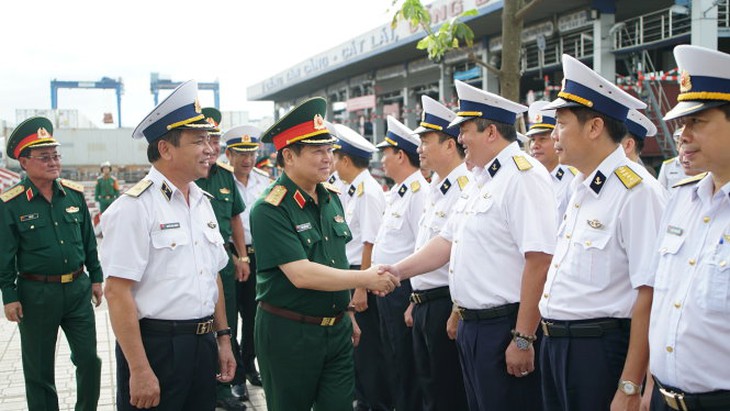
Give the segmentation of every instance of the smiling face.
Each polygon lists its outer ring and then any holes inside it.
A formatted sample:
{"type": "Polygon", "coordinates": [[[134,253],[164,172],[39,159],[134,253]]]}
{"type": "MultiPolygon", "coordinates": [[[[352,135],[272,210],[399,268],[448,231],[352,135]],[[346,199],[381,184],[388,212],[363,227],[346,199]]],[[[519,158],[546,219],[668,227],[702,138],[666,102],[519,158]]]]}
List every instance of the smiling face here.
{"type": "Polygon", "coordinates": [[[332,144],[325,144],[321,145],[303,145],[298,155],[293,149],[284,148],[283,154],[285,162],[285,171],[291,178],[304,185],[309,185],[313,186],[328,179],[333,170],[333,148],[332,144]]]}
{"type": "Polygon", "coordinates": [[[496,132],[495,127],[492,123],[482,131],[479,131],[475,120],[469,120],[461,123],[460,128],[459,142],[463,145],[465,153],[465,162],[474,166],[483,167],[492,159],[487,146],[488,139],[491,134],[496,132]]]}
{"type": "Polygon", "coordinates": [[[552,171],[556,167],[559,162],[558,154],[555,149],[555,143],[551,136],[551,131],[545,131],[547,132],[536,134],[530,136],[530,151],[531,155],[546,167],[548,171],[552,171]]]}
{"type": "Polygon", "coordinates": [[[420,136],[421,142],[417,150],[422,168],[428,170],[435,171],[441,165],[448,161],[447,157],[448,153],[448,140],[444,139],[443,143],[438,132],[426,132],[420,136]]]}
{"type": "Polygon", "coordinates": [[[237,177],[246,176],[250,174],[254,167],[257,154],[257,151],[237,151],[233,149],[228,149],[226,152],[229,162],[234,169],[234,173],[237,177]]]}
{"type": "Polygon", "coordinates": [[[29,178],[34,181],[52,181],[60,177],[61,164],[61,160],[56,147],[40,147],[42,148],[29,149],[29,157],[22,157],[18,158],[21,165],[25,170],[29,178]]]}
{"type": "Polygon", "coordinates": [[[680,135],[683,158],[691,169],[699,171],[709,171],[715,174],[728,175],[730,170],[730,122],[722,109],[712,108],[683,117],[684,129],[680,135]]]}
{"type": "Polygon", "coordinates": [[[164,158],[168,161],[174,173],[178,176],[181,181],[187,182],[208,176],[213,151],[209,143],[209,137],[208,132],[204,130],[187,129],[181,131],[179,142],[178,146],[174,146],[171,142],[165,141],[160,142],[160,152],[164,158]]]}

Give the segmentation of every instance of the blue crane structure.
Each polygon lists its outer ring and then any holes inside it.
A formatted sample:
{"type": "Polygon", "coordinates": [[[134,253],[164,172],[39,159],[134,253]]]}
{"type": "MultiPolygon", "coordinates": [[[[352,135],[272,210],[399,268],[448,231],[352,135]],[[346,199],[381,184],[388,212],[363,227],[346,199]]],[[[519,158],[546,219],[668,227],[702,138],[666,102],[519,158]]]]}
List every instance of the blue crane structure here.
{"type": "Polygon", "coordinates": [[[117,113],[118,127],[122,128],[121,107],[121,96],[124,90],[122,79],[118,78],[117,80],[107,77],[102,77],[101,81],[60,81],[55,79],[51,80],[51,108],[55,110],[58,108],[58,89],[62,88],[77,89],[75,88],[88,89],[116,89],[117,105],[117,113]]]}
{"type": "MultiPolygon", "coordinates": [[[[154,97],[154,103],[157,107],[159,98],[159,90],[173,90],[184,82],[174,82],[169,79],[161,79],[159,73],[151,72],[150,90],[154,97]]],[[[219,82],[217,80],[213,82],[198,82],[198,90],[212,90],[214,93],[214,107],[218,109],[220,108],[220,99],[219,82]]]]}

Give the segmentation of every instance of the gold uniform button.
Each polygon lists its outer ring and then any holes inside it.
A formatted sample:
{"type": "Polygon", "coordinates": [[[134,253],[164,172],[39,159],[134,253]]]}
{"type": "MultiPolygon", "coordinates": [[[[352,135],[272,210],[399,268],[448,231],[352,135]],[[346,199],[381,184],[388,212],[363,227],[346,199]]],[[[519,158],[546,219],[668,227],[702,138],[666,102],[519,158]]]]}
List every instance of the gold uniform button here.
{"type": "Polygon", "coordinates": [[[174,248],[176,247],[176,243],[172,242],[174,243],[171,243],[171,247],[174,248]]]}
{"type": "Polygon", "coordinates": [[[673,304],[675,308],[679,308],[681,307],[681,303],[680,302],[676,302],[673,304]]]}
{"type": "Polygon", "coordinates": [[[545,293],[544,295],[543,293],[543,296],[546,300],[549,296],[549,294],[545,293]]]}
{"type": "Polygon", "coordinates": [[[331,261],[332,264],[335,264],[335,260],[333,258],[331,261]]]}
{"type": "Polygon", "coordinates": [[[673,351],[673,347],[669,346],[667,346],[666,349],[667,352],[672,353],[673,351]]]}
{"type": "Polygon", "coordinates": [[[690,265],[694,266],[696,264],[696,260],[694,258],[690,258],[692,259],[688,259],[690,260],[688,261],[690,265]]]}
{"type": "Polygon", "coordinates": [[[725,267],[727,263],[725,260],[721,260],[723,261],[720,261],[719,266],[721,267],[725,267]]]}
{"type": "Polygon", "coordinates": [[[571,234],[567,234],[565,235],[566,239],[570,239],[571,238],[571,234]]]}
{"type": "Polygon", "coordinates": [[[708,216],[705,216],[703,219],[704,223],[709,223],[711,220],[712,219],[708,216]]]}
{"type": "Polygon", "coordinates": [[[453,273],[453,269],[449,269],[449,273],[453,273]]]}
{"type": "Polygon", "coordinates": [[[62,240],[60,240],[60,244],[64,244],[64,241],[62,240]]]}
{"type": "Polygon", "coordinates": [[[552,265],[556,268],[559,268],[559,263],[555,263],[552,265]]]}
{"type": "Polygon", "coordinates": [[[57,226],[58,226],[58,222],[54,222],[54,225],[57,226]]]}
{"type": "Polygon", "coordinates": [[[310,244],[311,244],[311,239],[307,239],[307,243],[310,244]]]}
{"type": "Polygon", "coordinates": [[[585,241],[585,245],[587,246],[591,246],[592,244],[592,242],[590,241],[585,241]]]}
{"type": "Polygon", "coordinates": [[[573,206],[576,208],[580,208],[580,204],[577,204],[577,203],[573,206]]]}
{"type": "Polygon", "coordinates": [[[324,237],[325,241],[328,241],[328,236],[326,236],[324,237]]]}

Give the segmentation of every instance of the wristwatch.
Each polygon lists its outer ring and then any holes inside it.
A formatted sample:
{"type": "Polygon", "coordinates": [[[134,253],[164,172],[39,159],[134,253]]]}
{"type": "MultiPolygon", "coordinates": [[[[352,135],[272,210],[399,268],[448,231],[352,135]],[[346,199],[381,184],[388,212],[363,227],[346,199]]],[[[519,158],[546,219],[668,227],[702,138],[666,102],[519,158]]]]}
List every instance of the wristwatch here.
{"type": "Polygon", "coordinates": [[[231,328],[227,328],[225,329],[217,330],[216,333],[216,337],[217,337],[226,336],[224,335],[232,336],[232,332],[231,328]]]}
{"type": "Polygon", "coordinates": [[[641,386],[634,383],[634,382],[627,380],[621,380],[618,385],[619,390],[623,392],[625,395],[630,396],[639,394],[640,390],[641,390],[641,386]]]}
{"type": "Polygon", "coordinates": [[[514,335],[513,340],[519,350],[525,351],[529,350],[530,346],[532,345],[532,341],[528,340],[528,339],[521,336],[515,336],[514,335]]]}
{"type": "Polygon", "coordinates": [[[250,263],[250,258],[247,256],[241,256],[243,257],[238,257],[238,260],[239,262],[250,263]]]}

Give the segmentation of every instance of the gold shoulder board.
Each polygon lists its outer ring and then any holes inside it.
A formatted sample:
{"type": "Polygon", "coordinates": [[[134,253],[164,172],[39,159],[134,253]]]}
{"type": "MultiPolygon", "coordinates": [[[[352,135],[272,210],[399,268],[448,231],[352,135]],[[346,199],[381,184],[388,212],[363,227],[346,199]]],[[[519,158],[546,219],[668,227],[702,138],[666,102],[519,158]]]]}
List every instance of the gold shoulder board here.
{"type": "Polygon", "coordinates": [[[461,192],[465,188],[469,181],[468,177],[466,176],[461,176],[457,178],[458,187],[459,185],[461,192]]]}
{"type": "Polygon", "coordinates": [[[230,164],[222,162],[223,161],[217,161],[216,163],[219,167],[232,173],[234,170],[232,166],[230,164]]]}
{"type": "Polygon", "coordinates": [[[411,183],[410,188],[413,193],[415,193],[419,191],[421,187],[420,183],[417,181],[415,181],[411,183]]]}
{"type": "Polygon", "coordinates": [[[617,168],[614,172],[626,188],[630,189],[641,183],[642,179],[639,175],[634,172],[630,167],[626,166],[622,166],[617,168]]]}
{"type": "Polygon", "coordinates": [[[123,194],[136,198],[140,196],[144,192],[153,184],[151,180],[143,179],[136,184],[123,194]]]}
{"type": "Polygon", "coordinates": [[[78,192],[84,193],[84,186],[81,184],[70,180],[62,179],[61,178],[60,182],[63,186],[69,188],[78,192]]]}
{"type": "Polygon", "coordinates": [[[287,188],[282,185],[275,185],[266,197],[264,201],[275,206],[279,206],[287,192],[287,188]]]}
{"type": "Polygon", "coordinates": [[[694,176],[688,177],[674,184],[672,187],[678,187],[698,182],[704,178],[708,173],[707,172],[703,172],[694,176]]]}
{"type": "Polygon", "coordinates": [[[0,194],[0,198],[3,202],[7,202],[18,196],[22,193],[24,192],[25,188],[23,185],[17,185],[13,187],[0,194]]]}
{"type": "Polygon", "coordinates": [[[364,193],[364,184],[362,181],[358,186],[356,190],[356,195],[359,197],[363,195],[364,193]]]}
{"type": "Polygon", "coordinates": [[[533,167],[528,160],[524,157],[520,155],[516,155],[512,157],[517,167],[520,171],[525,171],[530,169],[533,167]]]}
{"type": "Polygon", "coordinates": [[[324,183],[321,183],[326,189],[339,195],[340,193],[341,195],[341,191],[331,184],[327,182],[322,182],[324,183]]]}
{"type": "Polygon", "coordinates": [[[578,174],[578,170],[575,167],[569,166],[568,167],[569,170],[574,176],[578,174]]]}
{"type": "Polygon", "coordinates": [[[669,164],[673,162],[677,157],[673,157],[668,159],[667,159],[663,161],[663,164],[669,164]]]}

